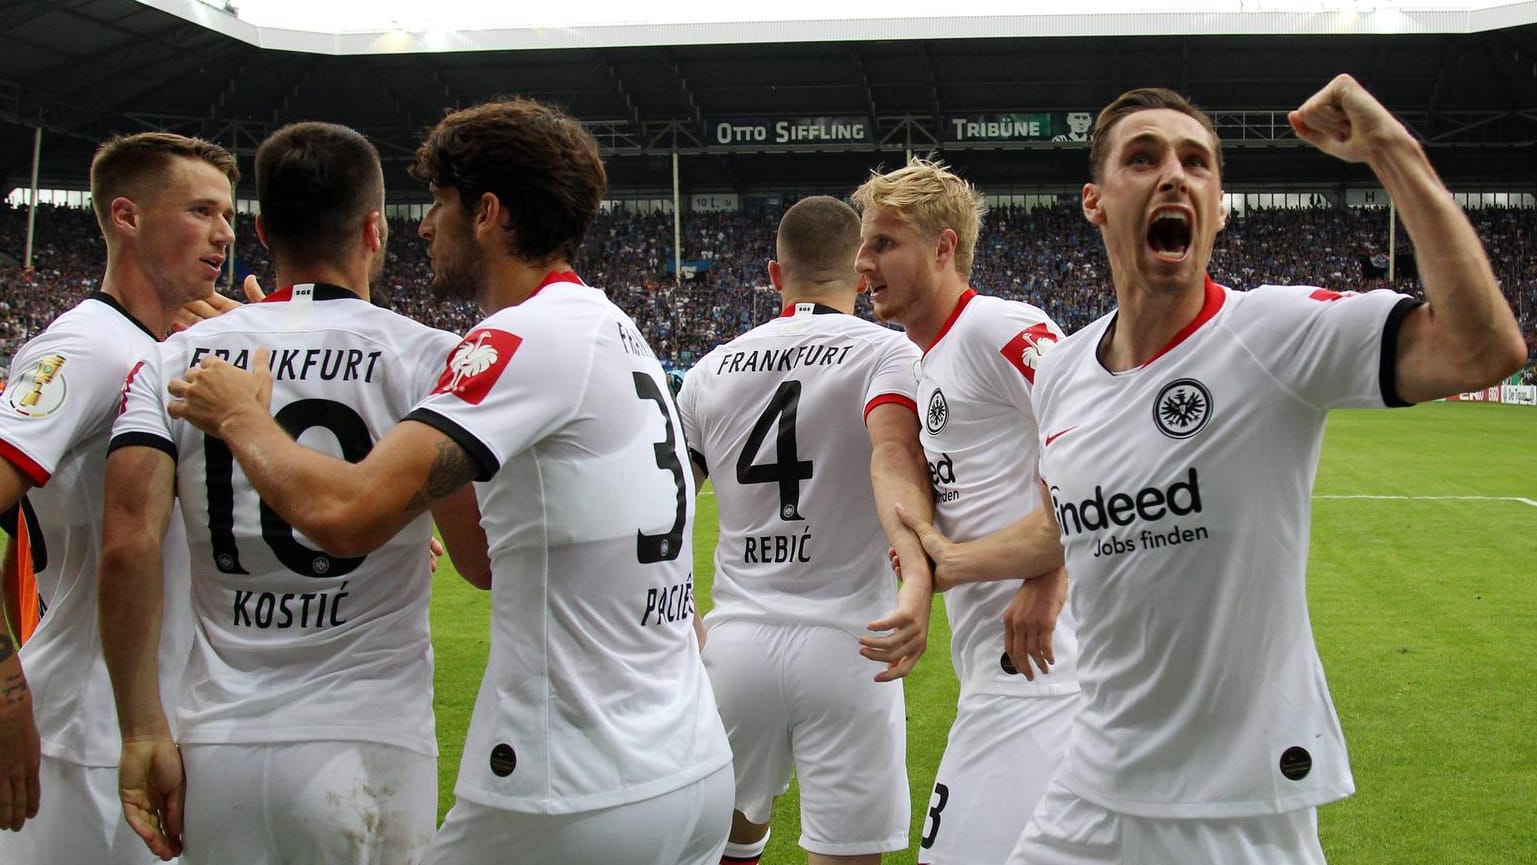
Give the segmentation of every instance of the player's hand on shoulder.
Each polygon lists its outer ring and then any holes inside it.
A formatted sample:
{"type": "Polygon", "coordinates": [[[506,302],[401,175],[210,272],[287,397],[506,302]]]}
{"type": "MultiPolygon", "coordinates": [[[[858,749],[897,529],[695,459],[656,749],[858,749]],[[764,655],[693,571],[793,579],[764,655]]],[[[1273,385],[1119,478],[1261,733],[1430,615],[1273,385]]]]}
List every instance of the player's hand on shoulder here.
{"type": "Polygon", "coordinates": [[[1370,93],[1348,74],[1340,74],[1288,115],[1289,122],[1298,136],[1326,153],[1349,162],[1365,162],[1384,147],[1392,144],[1413,143],[1413,138],[1404,126],[1370,93]]]}
{"type": "MultiPolygon", "coordinates": [[[[211,319],[243,306],[241,302],[215,292],[208,297],[190,301],[177,311],[172,321],[172,332],[180,332],[204,320],[211,319]]],[[[242,290],[248,303],[258,303],[266,297],[254,273],[246,276],[242,284],[242,290]]]]}
{"type": "Polygon", "coordinates": [[[1014,667],[1029,680],[1034,680],[1037,671],[1047,675],[1055,661],[1052,639],[1057,620],[1066,601],[1068,581],[1065,569],[1058,568],[1039,576],[1024,580],[1003,614],[1005,630],[1005,648],[1014,667]]]}
{"type": "Polygon", "coordinates": [[[269,369],[270,351],[264,347],[256,351],[252,361],[252,370],[248,372],[212,355],[204,356],[199,365],[186,371],[184,378],[175,379],[169,383],[168,390],[175,399],[168,405],[169,414],[174,418],[185,419],[206,433],[221,436],[221,429],[228,420],[242,412],[256,410],[267,416],[272,387],[272,377],[269,369]]]}

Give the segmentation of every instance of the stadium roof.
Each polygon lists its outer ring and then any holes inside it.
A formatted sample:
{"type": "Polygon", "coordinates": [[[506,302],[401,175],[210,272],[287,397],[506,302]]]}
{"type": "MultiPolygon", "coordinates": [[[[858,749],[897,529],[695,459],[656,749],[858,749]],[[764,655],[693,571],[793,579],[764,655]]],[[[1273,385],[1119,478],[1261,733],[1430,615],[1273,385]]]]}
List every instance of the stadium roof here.
{"type": "MultiPolygon", "coordinates": [[[[1186,92],[1215,114],[1226,142],[1245,151],[1230,158],[1226,186],[1362,182],[1365,170],[1316,156],[1289,136],[1283,115],[1338,71],[1352,72],[1409,123],[1455,188],[1537,190],[1537,3],[1491,4],[1447,11],[1448,4],[1325,1],[1314,12],[1288,11],[1289,0],[1242,0],[1237,11],[903,17],[900,2],[888,19],[598,24],[514,29],[303,33],[255,24],[196,0],[0,0],[0,173],[11,186],[27,184],[35,128],[43,129],[43,185],[80,185],[94,144],[111,133],[163,128],[210,137],[248,154],[272,128],[297,119],[323,119],[350,124],[372,137],[386,158],[392,193],[421,194],[400,172],[419,137],[445,110],[501,94],[521,93],[561,103],[593,128],[606,148],[613,186],[619,194],[670,194],[675,150],[684,192],[848,189],[872,166],[900,164],[906,150],[939,153],[990,191],[1076,188],[1086,171],[1082,144],[1037,140],[957,141],[946,130],[957,121],[1094,111],[1129,86],[1162,85],[1186,92]],[[720,143],[721,125],[794,119],[868,124],[863,142],[720,143]]],[[[1175,9],[1184,0],[1163,0],[1156,8],[1175,9]]]]}

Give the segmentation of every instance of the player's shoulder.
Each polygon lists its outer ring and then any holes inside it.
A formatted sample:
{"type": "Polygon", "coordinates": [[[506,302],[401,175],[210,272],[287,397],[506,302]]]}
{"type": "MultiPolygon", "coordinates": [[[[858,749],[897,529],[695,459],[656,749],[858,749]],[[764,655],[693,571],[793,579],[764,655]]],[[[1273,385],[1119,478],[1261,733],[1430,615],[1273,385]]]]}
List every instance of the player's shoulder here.
{"type": "Polygon", "coordinates": [[[1052,331],[1060,334],[1061,330],[1047,313],[1039,307],[1021,300],[1007,299],[990,295],[978,294],[971,299],[955,326],[963,326],[974,331],[1013,335],[1023,328],[1043,323],[1052,331]]]}
{"type": "Polygon", "coordinates": [[[1231,330],[1257,329],[1270,330],[1340,309],[1358,309],[1370,317],[1373,307],[1387,308],[1410,297],[1388,289],[1376,289],[1364,292],[1336,290],[1312,285],[1281,285],[1265,284],[1246,291],[1227,290],[1224,324],[1231,330]]]}
{"type": "Polygon", "coordinates": [[[95,367],[110,376],[123,361],[132,362],[153,351],[156,338],[120,306],[105,295],[96,294],[89,297],[62,313],[43,331],[31,339],[18,351],[13,365],[47,355],[62,354],[88,361],[74,365],[95,367]]]}

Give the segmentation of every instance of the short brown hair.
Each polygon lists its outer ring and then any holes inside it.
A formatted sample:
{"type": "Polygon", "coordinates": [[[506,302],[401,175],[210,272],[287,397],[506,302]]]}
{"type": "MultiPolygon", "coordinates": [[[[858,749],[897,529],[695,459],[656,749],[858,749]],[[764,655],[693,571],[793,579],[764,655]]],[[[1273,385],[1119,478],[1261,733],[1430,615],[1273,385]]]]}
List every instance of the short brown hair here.
{"type": "Polygon", "coordinates": [[[780,221],[776,238],[776,256],[782,270],[788,279],[820,283],[842,280],[857,280],[854,262],[860,243],[860,224],[858,215],[849,205],[835,198],[823,195],[805,198],[787,209],[780,221]]]}
{"type": "Polygon", "coordinates": [[[100,145],[93,159],[90,172],[91,202],[99,225],[106,234],[111,203],[117,197],[140,198],[150,194],[158,187],[153,176],[165,170],[173,158],[201,159],[220,170],[234,186],[241,177],[234,155],[224,148],[207,140],[165,132],[145,132],[131,135],[113,137],[100,145]]]}
{"type": "Polygon", "coordinates": [[[534,263],[557,256],[571,262],[577,256],[586,233],[598,213],[608,183],[596,140],[576,119],[559,109],[525,97],[490,102],[449,113],[434,127],[417,150],[410,174],[439,188],[456,188],[463,205],[471,211],[486,192],[495,195],[510,217],[505,227],[510,255],[534,263]]]}
{"type": "Polygon", "coordinates": [[[884,174],[872,171],[870,178],[855,191],[851,200],[861,212],[877,207],[896,211],[924,237],[935,237],[945,228],[955,231],[958,239],[955,254],[955,269],[962,279],[969,281],[980,225],[987,208],[979,192],[967,181],[950,171],[944,162],[915,158],[904,167],[884,174]]]}
{"type": "Polygon", "coordinates": [[[363,135],[348,127],[329,123],[303,122],[280,127],[259,146],[255,159],[255,180],[264,233],[275,254],[293,258],[296,263],[313,264],[333,261],[341,254],[368,214],[382,207],[384,191],[378,151],[363,135]]]}
{"type": "Polygon", "coordinates": [[[1123,93],[1103,109],[1099,114],[1092,133],[1090,153],[1091,175],[1096,182],[1101,179],[1104,162],[1108,157],[1107,142],[1113,127],[1129,115],[1145,110],[1168,109],[1190,116],[1199,122],[1211,135],[1218,176],[1222,174],[1222,159],[1221,140],[1210,117],[1185,97],[1174,91],[1163,88],[1138,88],[1123,93]]]}

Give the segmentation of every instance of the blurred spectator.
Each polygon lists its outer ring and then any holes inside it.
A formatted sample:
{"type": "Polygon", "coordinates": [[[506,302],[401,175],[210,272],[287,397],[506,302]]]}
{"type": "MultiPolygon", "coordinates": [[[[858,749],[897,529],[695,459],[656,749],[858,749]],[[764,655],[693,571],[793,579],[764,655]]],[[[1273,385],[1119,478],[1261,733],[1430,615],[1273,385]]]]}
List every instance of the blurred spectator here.
{"type": "MultiPolygon", "coordinates": [[[[670,213],[635,214],[620,209],[602,214],[592,228],[576,268],[583,278],[603,289],[636,320],[668,368],[685,368],[708,350],[778,313],[778,298],[767,285],[766,268],[785,201],[728,212],[687,213],[682,220],[682,260],[709,265],[678,286],[667,271],[673,256],[673,225],[670,213]]],[[[1210,269],[1215,280],[1242,290],[1269,282],[1314,284],[1340,290],[1366,290],[1387,286],[1388,221],[1384,209],[1315,207],[1296,209],[1252,209],[1230,221],[1219,238],[1210,269]]],[[[1106,260],[1095,232],[1075,205],[1032,209],[996,208],[984,222],[971,281],[980,291],[1039,305],[1069,333],[1085,325],[1114,305],[1106,260]]],[[[20,267],[25,240],[26,210],[0,208],[0,361],[100,281],[105,252],[90,210],[43,205],[38,212],[33,274],[20,267]]],[[[1532,247],[1537,231],[1537,209],[1485,208],[1469,212],[1532,348],[1534,363],[1524,375],[1537,378],[1537,258],[1532,247]]],[[[482,317],[471,304],[441,305],[427,291],[431,268],[413,222],[393,222],[390,233],[388,262],[377,293],[387,294],[395,310],[451,331],[465,332],[482,317]]],[[[254,272],[270,289],[272,268],[246,216],[237,224],[239,273],[254,272]]],[[[1420,291],[1417,281],[1400,271],[1395,287],[1412,295],[1420,291]]],[[[1413,263],[1402,231],[1397,251],[1403,264],[1413,263]]],[[[860,313],[869,318],[869,306],[861,297],[860,313]]]]}

